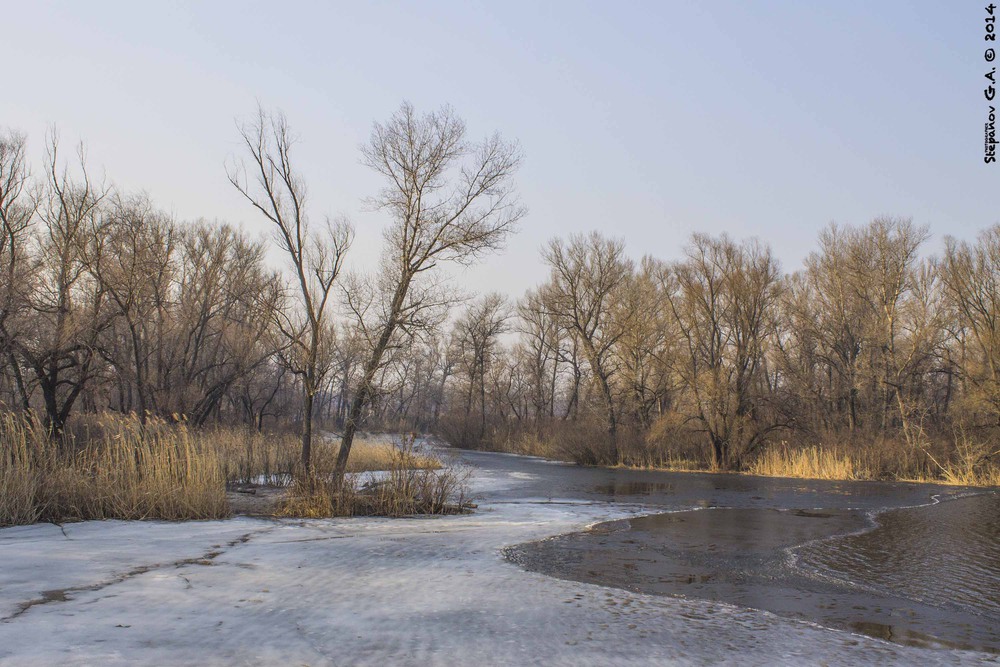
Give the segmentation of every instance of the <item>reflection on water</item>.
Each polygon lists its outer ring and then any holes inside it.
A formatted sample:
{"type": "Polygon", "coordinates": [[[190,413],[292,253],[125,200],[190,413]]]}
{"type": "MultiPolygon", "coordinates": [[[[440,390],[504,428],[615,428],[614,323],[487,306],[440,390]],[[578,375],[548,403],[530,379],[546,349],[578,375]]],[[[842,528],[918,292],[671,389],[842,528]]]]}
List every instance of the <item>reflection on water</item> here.
{"type": "Polygon", "coordinates": [[[617,480],[609,484],[604,484],[596,486],[594,490],[598,493],[613,496],[645,496],[657,493],[669,494],[673,492],[674,487],[673,483],[643,481],[637,480],[617,480]]]}
{"type": "Polygon", "coordinates": [[[604,524],[591,530],[509,549],[507,557],[530,569],[565,578],[651,593],[718,600],[858,632],[900,643],[926,647],[966,648],[1000,653],[1000,495],[988,494],[948,501],[932,506],[887,511],[874,519],[867,511],[845,510],[731,508],[675,512],[604,524]]]}

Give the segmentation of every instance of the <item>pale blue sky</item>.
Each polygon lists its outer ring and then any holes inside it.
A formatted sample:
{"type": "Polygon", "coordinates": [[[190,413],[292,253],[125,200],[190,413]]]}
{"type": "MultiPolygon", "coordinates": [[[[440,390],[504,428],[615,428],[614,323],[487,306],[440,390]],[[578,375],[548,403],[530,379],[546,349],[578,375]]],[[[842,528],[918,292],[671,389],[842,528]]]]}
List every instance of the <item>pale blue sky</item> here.
{"type": "Polygon", "coordinates": [[[882,214],[908,216],[931,226],[933,251],[946,233],[966,237],[999,220],[1000,166],[983,164],[983,2],[555,2],[304,3],[300,2],[171,3],[125,2],[48,3],[0,0],[5,66],[0,123],[29,133],[33,157],[40,159],[46,127],[56,122],[65,143],[86,140],[91,163],[121,187],[144,189],[180,219],[215,218],[238,222],[258,232],[266,228],[226,182],[224,161],[237,147],[234,117],[251,113],[257,101],[283,109],[302,139],[297,158],[310,187],[314,214],[348,214],[358,229],[355,265],[373,262],[386,220],[360,203],[379,183],[359,162],[358,145],[367,138],[372,121],[386,119],[405,98],[422,110],[451,103],[476,137],[495,130],[520,141],[527,159],[517,180],[530,213],[507,252],[462,277],[467,286],[518,294],[544,277],[537,249],[549,237],[593,229],[624,237],[632,254],[675,258],[691,231],[759,237],[772,245],[787,270],[796,269],[827,222],[860,223],[882,214]]]}

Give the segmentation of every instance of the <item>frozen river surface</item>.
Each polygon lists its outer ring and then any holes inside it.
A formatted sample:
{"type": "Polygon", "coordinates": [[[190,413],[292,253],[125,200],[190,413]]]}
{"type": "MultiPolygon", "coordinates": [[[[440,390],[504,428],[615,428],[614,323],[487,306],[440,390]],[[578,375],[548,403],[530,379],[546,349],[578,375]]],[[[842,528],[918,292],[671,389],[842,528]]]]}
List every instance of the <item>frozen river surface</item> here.
{"type": "MultiPolygon", "coordinates": [[[[997,656],[977,651],[911,646],[705,596],[678,597],[675,591],[658,591],[527,570],[506,558],[512,548],[559,535],[578,533],[593,525],[655,513],[699,508],[784,509],[820,508],[873,514],[886,508],[927,505],[957,491],[908,485],[818,483],[721,476],[651,473],[581,468],[501,454],[462,453],[460,458],[473,468],[471,486],[481,499],[477,513],[465,516],[403,520],[359,519],[276,521],[241,518],[225,521],[176,523],[89,522],[62,526],[41,525],[0,530],[0,665],[134,665],[403,665],[834,664],[979,664],[994,661],[997,656]]],[[[838,548],[798,556],[833,579],[844,568],[838,548]]]]}

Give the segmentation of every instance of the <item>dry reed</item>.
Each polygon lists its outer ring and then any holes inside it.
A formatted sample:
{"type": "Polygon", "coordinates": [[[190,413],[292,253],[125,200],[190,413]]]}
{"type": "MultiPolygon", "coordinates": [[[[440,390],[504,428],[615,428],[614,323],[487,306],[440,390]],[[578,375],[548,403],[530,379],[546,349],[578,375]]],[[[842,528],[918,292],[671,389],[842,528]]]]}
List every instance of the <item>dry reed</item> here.
{"type": "Polygon", "coordinates": [[[469,508],[467,486],[468,473],[432,459],[436,465],[427,465],[428,457],[415,453],[413,437],[403,437],[398,447],[381,443],[369,443],[367,447],[380,453],[371,461],[378,461],[379,467],[374,469],[385,473],[384,478],[365,484],[360,475],[350,474],[338,483],[331,475],[332,466],[315,465],[312,477],[297,477],[288,497],[279,510],[279,514],[286,516],[312,517],[351,516],[405,516],[423,514],[447,514],[464,512],[469,508]]]}
{"type": "Polygon", "coordinates": [[[863,478],[854,462],[848,455],[820,447],[808,447],[800,449],[791,449],[784,444],[780,447],[767,450],[750,465],[748,472],[753,475],[835,480],[849,480],[863,478]]]}
{"type": "Polygon", "coordinates": [[[185,426],[171,426],[155,420],[143,425],[134,417],[102,416],[98,436],[79,447],[71,435],[55,443],[39,423],[4,413],[0,418],[0,525],[96,519],[208,519],[228,516],[223,469],[214,452],[201,446],[185,426]]]}
{"type": "MultiPolygon", "coordinates": [[[[9,413],[0,413],[0,525],[18,525],[46,521],[57,522],[96,519],[157,519],[172,520],[225,518],[231,511],[225,495],[227,485],[263,484],[284,487],[301,478],[299,437],[289,433],[269,434],[238,428],[191,429],[183,421],[175,424],[151,418],[143,425],[137,417],[111,414],[91,415],[76,421],[64,436],[54,441],[40,423],[9,413]]],[[[442,466],[438,458],[413,451],[412,444],[405,452],[389,442],[362,439],[355,442],[347,471],[351,473],[380,470],[389,471],[389,482],[372,494],[352,487],[351,477],[334,503],[337,509],[324,514],[401,514],[441,511],[455,493],[456,478],[451,473],[438,475],[433,472],[442,466]],[[348,503],[348,491],[354,491],[356,499],[348,503]]],[[[317,437],[314,442],[313,471],[332,471],[339,447],[333,438],[317,437]]],[[[302,515],[316,515],[311,509],[302,515]]]]}

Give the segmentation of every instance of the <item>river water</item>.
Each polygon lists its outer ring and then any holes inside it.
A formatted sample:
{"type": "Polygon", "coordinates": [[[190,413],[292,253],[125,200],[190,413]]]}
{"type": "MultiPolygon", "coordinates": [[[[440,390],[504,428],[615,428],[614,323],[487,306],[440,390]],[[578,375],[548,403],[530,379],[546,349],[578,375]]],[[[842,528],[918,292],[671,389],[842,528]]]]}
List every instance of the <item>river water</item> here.
{"type": "Polygon", "coordinates": [[[620,503],[644,508],[646,517],[594,525],[588,530],[509,548],[505,557],[525,568],[556,577],[653,594],[705,599],[754,609],[915,646],[971,649],[1000,654],[1000,494],[989,491],[907,483],[839,482],[577,467],[531,458],[464,452],[459,455],[465,463],[517,477],[522,485],[485,492],[492,503],[529,501],[620,503]]]}

